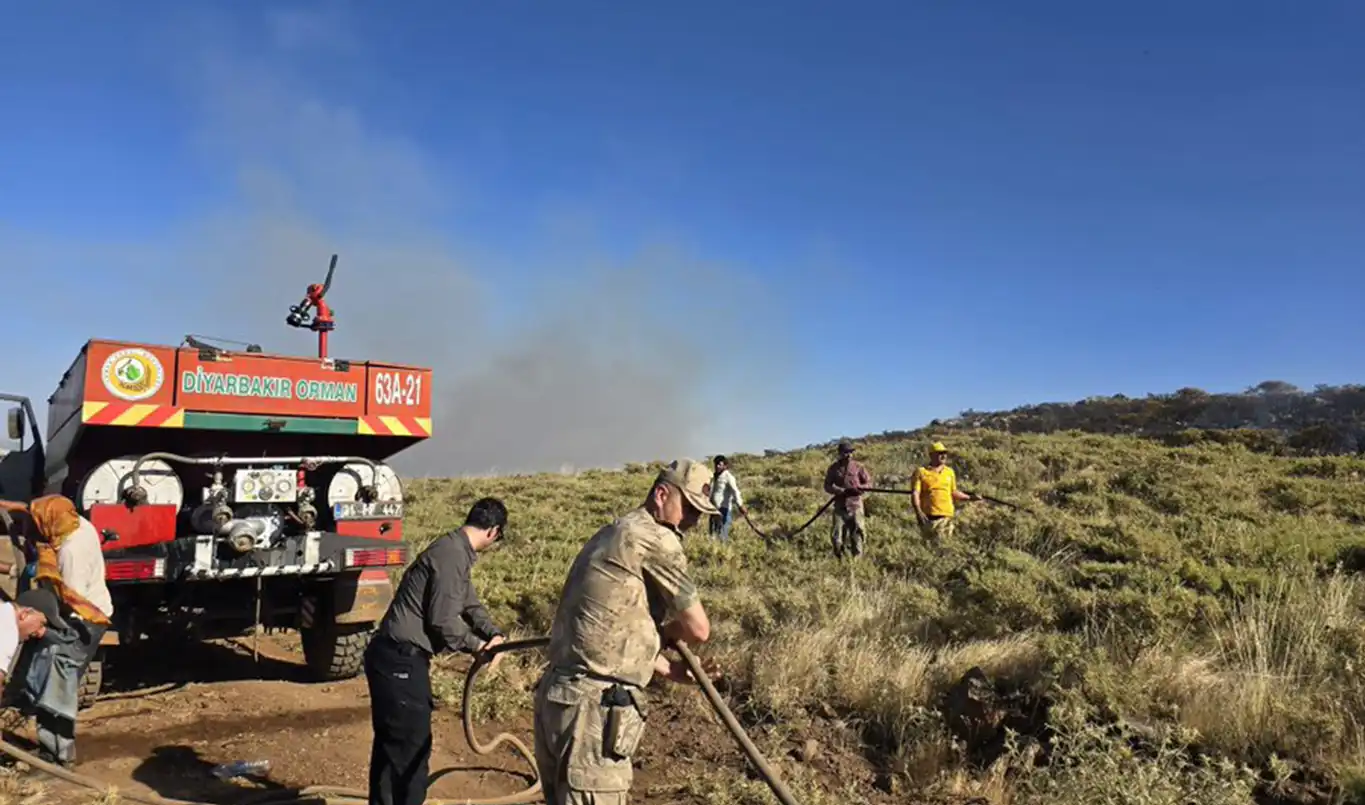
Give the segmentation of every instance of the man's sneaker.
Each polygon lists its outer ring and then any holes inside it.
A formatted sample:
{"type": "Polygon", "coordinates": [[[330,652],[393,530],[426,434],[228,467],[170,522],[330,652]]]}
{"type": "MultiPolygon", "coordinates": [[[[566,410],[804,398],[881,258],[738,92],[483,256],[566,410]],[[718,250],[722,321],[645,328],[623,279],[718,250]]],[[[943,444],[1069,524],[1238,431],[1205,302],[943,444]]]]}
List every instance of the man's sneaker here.
{"type": "Polygon", "coordinates": [[[71,769],[75,764],[74,756],[64,760],[58,758],[45,748],[40,748],[36,753],[39,758],[48,763],[54,764],[66,769],[71,769]]]}

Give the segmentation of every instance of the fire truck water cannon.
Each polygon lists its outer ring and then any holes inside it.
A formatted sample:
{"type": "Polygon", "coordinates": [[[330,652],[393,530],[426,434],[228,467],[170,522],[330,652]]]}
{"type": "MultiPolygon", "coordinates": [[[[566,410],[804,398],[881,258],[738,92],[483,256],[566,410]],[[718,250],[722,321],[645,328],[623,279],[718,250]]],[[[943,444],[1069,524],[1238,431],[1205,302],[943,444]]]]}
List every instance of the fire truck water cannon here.
{"type": "Polygon", "coordinates": [[[335,329],[334,312],[324,300],[325,295],[330,287],[338,257],[333,253],[324,284],[310,284],[307,288],[303,300],[298,304],[291,306],[286,321],[291,327],[310,329],[318,334],[318,358],[328,358],[328,334],[335,329]],[[309,315],[314,308],[316,312],[310,321],[309,315]]]}

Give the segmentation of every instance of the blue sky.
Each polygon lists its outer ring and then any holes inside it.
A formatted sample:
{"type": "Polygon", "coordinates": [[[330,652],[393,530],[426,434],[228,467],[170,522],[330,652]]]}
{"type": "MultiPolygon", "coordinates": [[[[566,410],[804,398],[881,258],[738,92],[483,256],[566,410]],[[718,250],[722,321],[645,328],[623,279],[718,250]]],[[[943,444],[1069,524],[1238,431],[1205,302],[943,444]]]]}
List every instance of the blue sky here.
{"type": "Polygon", "coordinates": [[[1365,5],[1345,1],[1103,4],[1039,2],[649,4],[277,3],[6,4],[0,73],[6,123],[0,131],[0,274],[33,290],[39,304],[0,320],[0,337],[37,344],[6,369],[9,389],[44,398],[87,336],[175,341],[192,331],[307,352],[307,337],[282,326],[286,309],[337,250],[338,352],[432,363],[452,393],[418,471],[483,471],[597,464],[691,452],[758,450],[922,424],[964,410],[1191,386],[1230,391],[1273,377],[1301,384],[1356,382],[1365,327],[1365,5]]]}

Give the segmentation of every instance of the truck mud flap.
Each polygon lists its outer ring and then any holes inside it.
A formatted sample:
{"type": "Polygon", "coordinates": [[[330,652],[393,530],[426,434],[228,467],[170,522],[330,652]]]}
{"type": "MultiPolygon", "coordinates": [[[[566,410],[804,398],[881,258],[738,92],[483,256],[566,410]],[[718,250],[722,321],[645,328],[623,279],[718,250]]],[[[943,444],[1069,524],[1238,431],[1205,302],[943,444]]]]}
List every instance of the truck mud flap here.
{"type": "Polygon", "coordinates": [[[303,600],[300,615],[302,628],[309,628],[331,615],[331,621],[340,624],[354,624],[375,623],[381,620],[393,599],[394,589],[387,573],[381,570],[368,570],[358,574],[339,577],[330,582],[331,593],[330,600],[319,601],[311,595],[303,600]]]}

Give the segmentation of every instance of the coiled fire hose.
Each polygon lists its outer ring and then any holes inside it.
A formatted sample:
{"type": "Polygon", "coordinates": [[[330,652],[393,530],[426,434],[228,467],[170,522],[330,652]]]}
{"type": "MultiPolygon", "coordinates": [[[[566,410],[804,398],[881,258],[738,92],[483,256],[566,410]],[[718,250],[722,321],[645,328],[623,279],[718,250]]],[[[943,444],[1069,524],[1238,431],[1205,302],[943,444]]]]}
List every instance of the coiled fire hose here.
{"type": "MultiPolygon", "coordinates": [[[[486,744],[480,743],[474,734],[471,711],[471,694],[475,678],[494,656],[502,653],[544,647],[549,641],[548,636],[502,643],[477,656],[466,673],[461,713],[465,738],[478,755],[487,755],[504,743],[510,744],[527,762],[537,776],[535,783],[523,792],[487,799],[451,799],[429,798],[422,805],[522,805],[541,801],[542,782],[539,778],[533,752],[520,739],[503,732],[486,744]]],[[[704,671],[699,660],[684,643],[674,642],[671,647],[678,651],[710,704],[782,805],[799,804],[745,732],[704,671]]],[[[337,805],[355,805],[368,801],[368,792],[350,788],[318,785],[306,787],[297,791],[269,792],[261,797],[248,800],[244,805],[288,805],[292,803],[321,802],[337,805]]],[[[0,752],[52,776],[99,793],[106,793],[112,787],[93,778],[73,772],[57,764],[50,763],[0,738],[0,752]]],[[[144,805],[214,805],[210,803],[168,798],[155,794],[143,794],[119,790],[118,798],[144,805]]]]}

